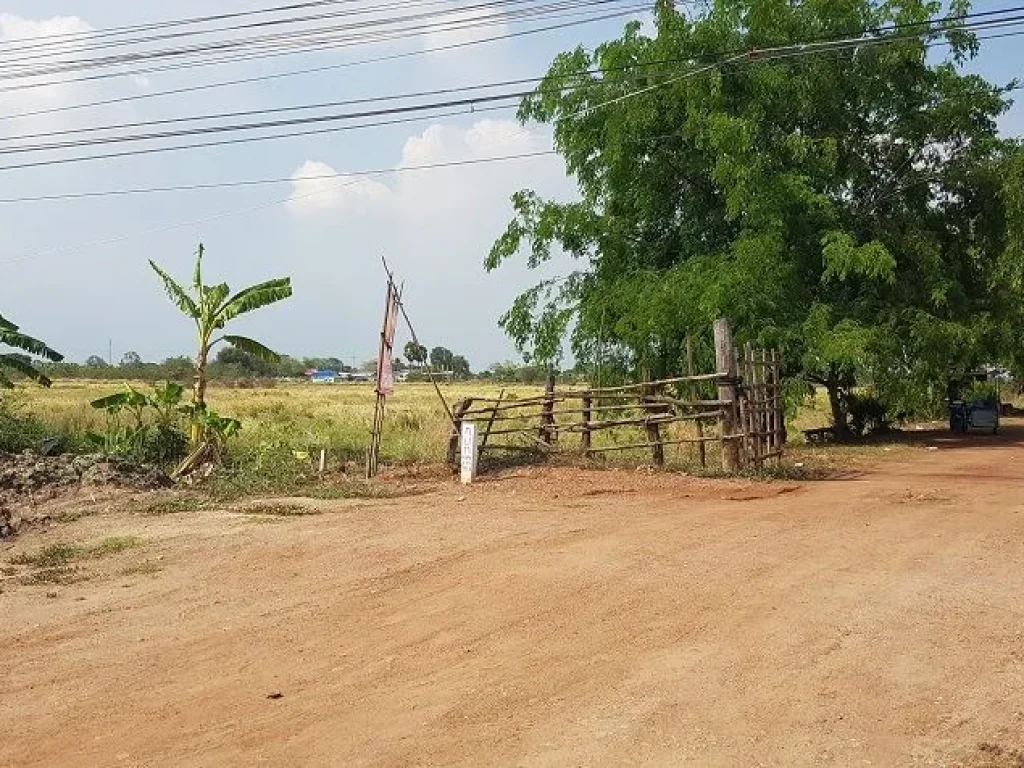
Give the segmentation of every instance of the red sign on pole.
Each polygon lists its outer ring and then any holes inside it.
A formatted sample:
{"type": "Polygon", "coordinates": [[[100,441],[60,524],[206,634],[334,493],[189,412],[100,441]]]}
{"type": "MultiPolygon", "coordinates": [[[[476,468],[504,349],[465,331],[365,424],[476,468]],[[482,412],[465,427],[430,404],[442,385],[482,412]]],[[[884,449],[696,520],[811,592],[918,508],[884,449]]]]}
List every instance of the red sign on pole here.
{"type": "Polygon", "coordinates": [[[377,394],[384,396],[390,396],[394,390],[393,345],[397,321],[400,297],[394,283],[389,278],[384,325],[382,330],[380,350],[377,363],[377,394]]]}

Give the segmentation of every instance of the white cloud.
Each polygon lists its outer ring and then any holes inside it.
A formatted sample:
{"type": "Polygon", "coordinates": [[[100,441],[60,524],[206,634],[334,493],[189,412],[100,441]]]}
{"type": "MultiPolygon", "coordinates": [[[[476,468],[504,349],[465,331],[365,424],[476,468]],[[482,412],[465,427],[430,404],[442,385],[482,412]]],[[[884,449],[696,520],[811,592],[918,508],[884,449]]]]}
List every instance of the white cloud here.
{"type": "Polygon", "coordinates": [[[33,20],[7,13],[0,13],[0,40],[5,42],[24,41],[45,37],[76,34],[91,31],[92,27],[80,18],[76,16],[60,16],[42,20],[33,20]]]}
{"type": "Polygon", "coordinates": [[[352,177],[330,178],[338,173],[333,167],[324,162],[307,160],[292,175],[292,194],[287,204],[288,209],[294,214],[301,217],[314,216],[318,214],[346,209],[364,202],[377,202],[386,201],[392,193],[385,185],[365,177],[352,177]]]}
{"type": "Polygon", "coordinates": [[[448,57],[459,52],[460,48],[449,48],[453,46],[460,46],[477,41],[507,35],[509,31],[508,25],[502,22],[488,23],[494,16],[494,11],[486,9],[468,10],[459,10],[459,6],[452,4],[449,8],[450,12],[441,17],[442,28],[422,35],[421,40],[424,50],[430,51],[429,56],[448,57]]]}
{"type": "Polygon", "coordinates": [[[420,135],[409,138],[403,149],[401,167],[439,162],[496,157],[509,154],[521,154],[550,148],[550,138],[546,133],[529,129],[514,121],[504,120],[484,119],[475,123],[468,129],[439,125],[430,126],[420,135]]]}
{"type": "MultiPolygon", "coordinates": [[[[334,172],[328,163],[307,161],[295,174],[294,192],[324,192],[292,202],[294,252],[304,254],[304,264],[295,267],[296,290],[309,297],[310,305],[329,304],[346,339],[372,339],[380,310],[380,272],[376,254],[383,254],[406,285],[408,299],[421,337],[467,354],[476,365],[485,365],[512,354],[496,322],[518,292],[541,277],[562,274],[573,267],[562,256],[536,274],[529,273],[519,258],[492,275],[482,268],[487,253],[512,216],[510,196],[520,189],[531,188],[544,197],[573,198],[573,183],[566,178],[563,160],[553,154],[498,162],[462,162],[550,150],[552,136],[547,128],[526,128],[511,120],[482,119],[470,125],[433,125],[405,139],[397,166],[408,170],[343,189],[315,187],[323,181],[307,177],[334,172]],[[423,170],[413,168],[444,163],[460,164],[423,170]]],[[[308,324],[320,322],[311,315],[308,324]]]]}
{"type": "MultiPolygon", "coordinates": [[[[364,177],[330,178],[339,172],[327,162],[307,160],[292,175],[292,195],[288,203],[289,210],[297,216],[306,217],[329,213],[364,213],[366,204],[382,204],[400,217],[417,217],[436,208],[450,208],[454,200],[466,198],[471,209],[492,198],[491,191],[494,187],[507,197],[510,191],[505,180],[518,174],[514,166],[523,160],[513,159],[496,163],[481,174],[490,163],[476,165],[472,161],[538,152],[551,148],[550,135],[543,131],[527,129],[514,121],[483,119],[466,128],[436,124],[407,139],[403,147],[398,168],[411,169],[394,175],[387,184],[364,177]],[[422,166],[443,165],[448,163],[452,166],[422,170],[422,166]],[[467,172],[474,171],[471,183],[467,183],[467,172]]],[[[551,167],[560,166],[558,159],[544,157],[551,167]]],[[[449,215],[459,215],[453,209],[449,215]]]]}
{"type": "MultiPolygon", "coordinates": [[[[0,17],[0,42],[17,43],[19,47],[27,47],[33,40],[86,32],[93,28],[78,16],[61,16],[38,20],[27,19],[13,14],[3,13],[0,17]]],[[[60,81],[60,75],[46,75],[36,78],[28,78],[12,81],[18,85],[32,85],[45,82],[45,86],[20,89],[0,94],[0,105],[9,111],[18,112],[63,105],[75,99],[76,85],[60,81]]],[[[47,41],[59,46],[62,59],[72,55],[86,42],[82,38],[70,37],[62,39],[47,41]]],[[[25,66],[52,63],[50,57],[42,58],[43,48],[25,50],[24,55],[32,58],[25,61],[25,66]]]]}

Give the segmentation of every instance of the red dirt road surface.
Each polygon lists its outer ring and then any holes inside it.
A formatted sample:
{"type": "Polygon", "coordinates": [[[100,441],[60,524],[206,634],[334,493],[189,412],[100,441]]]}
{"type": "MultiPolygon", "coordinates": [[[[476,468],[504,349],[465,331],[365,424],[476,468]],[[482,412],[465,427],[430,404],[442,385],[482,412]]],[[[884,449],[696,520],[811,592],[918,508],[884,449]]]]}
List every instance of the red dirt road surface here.
{"type": "Polygon", "coordinates": [[[1010,426],[1005,435],[915,448],[850,479],[803,483],[724,482],[622,471],[539,470],[394,501],[304,502],[320,515],[274,518],[225,510],[148,516],[113,510],[5,543],[0,561],[60,541],[90,542],[114,535],[141,536],[144,545],[89,565],[91,579],[68,585],[23,586],[8,579],[0,596],[0,766],[276,766],[931,765],[1016,766],[1024,764],[1024,431],[1010,426]]]}

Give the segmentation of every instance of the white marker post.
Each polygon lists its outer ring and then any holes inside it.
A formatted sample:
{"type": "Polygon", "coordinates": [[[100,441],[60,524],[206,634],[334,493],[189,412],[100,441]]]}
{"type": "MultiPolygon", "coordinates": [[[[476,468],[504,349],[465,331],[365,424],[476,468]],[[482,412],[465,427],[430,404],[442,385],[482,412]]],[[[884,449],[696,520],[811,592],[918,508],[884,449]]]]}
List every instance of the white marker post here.
{"type": "Polygon", "coordinates": [[[461,433],[461,483],[469,484],[476,480],[478,453],[477,446],[477,423],[465,420],[462,424],[461,433]]]}

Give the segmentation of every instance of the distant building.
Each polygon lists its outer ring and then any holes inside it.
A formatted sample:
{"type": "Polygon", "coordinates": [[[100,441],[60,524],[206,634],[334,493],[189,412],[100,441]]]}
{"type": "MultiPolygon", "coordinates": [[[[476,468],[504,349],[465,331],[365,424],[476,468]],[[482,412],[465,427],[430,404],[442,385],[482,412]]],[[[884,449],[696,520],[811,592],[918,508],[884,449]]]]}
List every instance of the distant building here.
{"type": "Polygon", "coordinates": [[[337,382],[338,378],[338,374],[336,371],[324,370],[314,370],[311,372],[306,372],[310,382],[316,384],[332,384],[337,382]]]}

